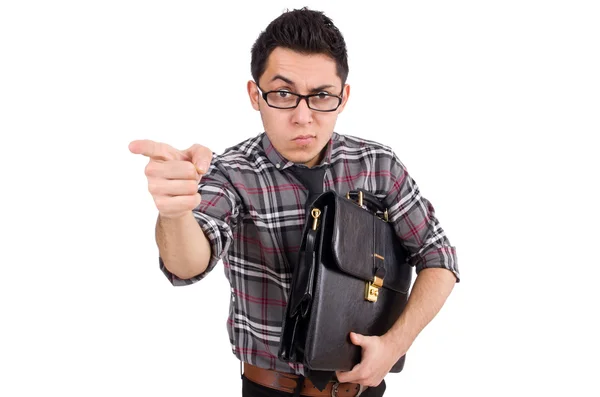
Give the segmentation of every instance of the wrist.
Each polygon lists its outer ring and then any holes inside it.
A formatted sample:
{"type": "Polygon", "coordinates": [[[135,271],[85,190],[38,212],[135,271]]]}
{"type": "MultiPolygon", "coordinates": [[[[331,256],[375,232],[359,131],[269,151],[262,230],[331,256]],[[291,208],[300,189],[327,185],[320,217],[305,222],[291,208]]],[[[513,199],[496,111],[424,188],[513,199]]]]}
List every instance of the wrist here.
{"type": "Polygon", "coordinates": [[[169,214],[159,213],[159,219],[164,222],[167,222],[171,223],[178,222],[184,219],[193,213],[190,211],[185,211],[185,212],[169,214]]]}
{"type": "Polygon", "coordinates": [[[398,359],[406,353],[412,341],[405,331],[404,333],[401,329],[396,329],[392,328],[386,333],[381,337],[383,341],[386,346],[386,348],[390,350],[395,358],[398,359]]]}

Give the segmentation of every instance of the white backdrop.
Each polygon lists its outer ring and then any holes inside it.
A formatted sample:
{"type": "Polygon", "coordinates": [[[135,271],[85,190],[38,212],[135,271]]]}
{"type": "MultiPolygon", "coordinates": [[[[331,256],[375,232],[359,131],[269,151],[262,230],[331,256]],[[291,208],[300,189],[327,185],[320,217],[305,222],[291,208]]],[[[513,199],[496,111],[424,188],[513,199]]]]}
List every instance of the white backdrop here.
{"type": "Polygon", "coordinates": [[[309,7],[325,11],[344,33],[349,49],[351,98],[335,130],[391,144],[433,206],[457,253],[462,279],[438,316],[426,328],[409,351],[404,372],[387,377],[389,396],[531,396],[555,391],[561,395],[597,396],[598,318],[598,183],[597,136],[600,131],[600,14],[595,1],[456,1],[396,2],[300,1],[222,2],[97,1],[1,1],[0,6],[0,105],[1,161],[0,390],[1,396],[135,396],[156,395],[185,396],[240,395],[239,365],[230,351],[225,325],[229,292],[221,263],[202,283],[173,288],[158,268],[154,231],[156,212],[143,171],[146,160],[127,151],[133,139],[155,139],[182,149],[199,142],[217,152],[261,131],[260,115],[251,109],[244,86],[249,78],[250,47],[260,31],[286,8],[309,7]]]}

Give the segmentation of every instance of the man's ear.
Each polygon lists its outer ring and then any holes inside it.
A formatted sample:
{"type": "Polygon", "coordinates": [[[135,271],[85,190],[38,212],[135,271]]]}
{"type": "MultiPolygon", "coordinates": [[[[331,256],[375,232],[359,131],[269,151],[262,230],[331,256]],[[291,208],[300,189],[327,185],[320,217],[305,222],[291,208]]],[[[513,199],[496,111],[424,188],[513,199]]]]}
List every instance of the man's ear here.
{"type": "Polygon", "coordinates": [[[338,114],[340,114],[343,110],[349,98],[350,94],[350,86],[349,84],[345,84],[344,86],[343,93],[343,99],[341,104],[337,111],[338,114]]]}
{"type": "Polygon", "coordinates": [[[249,80],[247,84],[247,89],[251,104],[254,109],[258,111],[259,109],[259,94],[257,85],[254,81],[250,80],[249,80]]]}

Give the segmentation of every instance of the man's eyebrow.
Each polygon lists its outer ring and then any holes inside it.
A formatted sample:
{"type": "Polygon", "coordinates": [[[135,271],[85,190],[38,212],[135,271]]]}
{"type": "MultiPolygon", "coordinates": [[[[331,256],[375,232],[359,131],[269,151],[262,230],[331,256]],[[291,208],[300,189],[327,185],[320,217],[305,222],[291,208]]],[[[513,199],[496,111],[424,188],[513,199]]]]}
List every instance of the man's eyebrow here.
{"type": "Polygon", "coordinates": [[[311,92],[317,92],[330,88],[335,88],[335,86],[330,84],[324,84],[326,85],[322,85],[311,90],[311,92]]]}
{"type": "MultiPolygon", "coordinates": [[[[290,79],[278,74],[274,76],[271,80],[271,82],[277,80],[281,80],[288,84],[295,87],[295,83],[291,80],[290,79]]],[[[309,92],[317,92],[330,88],[335,88],[335,85],[327,84],[325,84],[314,88],[309,92]]]]}
{"type": "Polygon", "coordinates": [[[271,79],[271,82],[277,80],[277,79],[281,80],[290,85],[295,85],[293,81],[285,77],[278,74],[271,79]]]}

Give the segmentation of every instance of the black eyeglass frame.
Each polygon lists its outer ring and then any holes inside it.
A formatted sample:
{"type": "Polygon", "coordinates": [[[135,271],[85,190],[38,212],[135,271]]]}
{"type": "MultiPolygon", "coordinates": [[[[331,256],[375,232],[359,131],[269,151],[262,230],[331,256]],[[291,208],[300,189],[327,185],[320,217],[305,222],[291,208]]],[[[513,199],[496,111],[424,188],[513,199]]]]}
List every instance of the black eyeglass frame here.
{"type": "Polygon", "coordinates": [[[341,96],[343,92],[343,87],[340,95],[328,94],[323,94],[319,93],[306,95],[297,94],[290,91],[284,90],[274,90],[266,92],[257,84],[256,85],[260,92],[262,97],[269,107],[280,109],[295,109],[299,105],[300,101],[304,99],[307,103],[307,107],[312,110],[322,112],[332,112],[337,110],[343,101],[343,97],[341,96]],[[295,106],[289,107],[281,107],[275,106],[270,104],[267,99],[267,95],[274,92],[283,92],[297,97],[297,100],[295,106]],[[309,98],[319,96],[321,95],[325,95],[330,97],[334,97],[338,99],[338,105],[334,109],[328,110],[324,110],[316,109],[311,107],[309,102],[309,98]]]}

